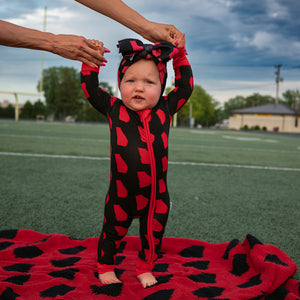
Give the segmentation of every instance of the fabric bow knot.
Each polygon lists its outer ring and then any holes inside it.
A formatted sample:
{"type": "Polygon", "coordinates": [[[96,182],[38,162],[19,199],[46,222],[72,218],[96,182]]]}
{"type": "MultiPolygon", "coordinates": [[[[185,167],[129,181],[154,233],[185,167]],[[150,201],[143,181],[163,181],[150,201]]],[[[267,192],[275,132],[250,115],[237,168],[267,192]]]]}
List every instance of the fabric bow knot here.
{"type": "Polygon", "coordinates": [[[169,42],[161,42],[153,44],[145,44],[141,41],[137,39],[125,39],[118,42],[119,51],[123,56],[124,59],[132,61],[135,61],[141,58],[148,59],[153,59],[157,65],[160,61],[165,63],[174,57],[178,50],[174,45],[169,42]]]}

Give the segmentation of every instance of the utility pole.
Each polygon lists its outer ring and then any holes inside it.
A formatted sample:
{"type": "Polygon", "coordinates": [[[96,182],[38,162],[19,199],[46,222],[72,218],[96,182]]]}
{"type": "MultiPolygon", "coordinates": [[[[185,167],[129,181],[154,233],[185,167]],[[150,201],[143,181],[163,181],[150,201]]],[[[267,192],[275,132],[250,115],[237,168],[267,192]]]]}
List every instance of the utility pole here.
{"type": "Polygon", "coordinates": [[[297,89],[296,88],[295,95],[294,104],[294,108],[296,111],[299,107],[300,108],[299,104],[300,102],[300,91],[297,89]]]}
{"type": "Polygon", "coordinates": [[[280,69],[282,65],[280,64],[276,65],[275,64],[275,68],[278,70],[275,72],[276,78],[276,104],[278,104],[279,94],[279,83],[283,81],[283,78],[280,77],[280,69]]]}

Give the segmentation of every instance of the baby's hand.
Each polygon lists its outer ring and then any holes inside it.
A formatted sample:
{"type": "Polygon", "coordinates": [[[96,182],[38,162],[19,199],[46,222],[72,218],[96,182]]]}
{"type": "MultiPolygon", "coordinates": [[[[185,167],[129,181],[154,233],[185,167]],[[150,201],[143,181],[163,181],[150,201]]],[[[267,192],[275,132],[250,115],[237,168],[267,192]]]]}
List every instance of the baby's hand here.
{"type": "MultiPolygon", "coordinates": [[[[101,42],[97,40],[91,39],[93,40],[89,40],[89,42],[90,42],[98,48],[98,50],[103,57],[104,55],[104,53],[108,53],[111,51],[103,46],[103,42],[101,42]]],[[[101,66],[105,66],[105,64],[107,61],[108,60],[104,60],[102,64],[101,62],[101,66]]]]}
{"type": "Polygon", "coordinates": [[[185,33],[181,33],[173,39],[176,40],[172,43],[178,48],[185,48],[185,33]]]}

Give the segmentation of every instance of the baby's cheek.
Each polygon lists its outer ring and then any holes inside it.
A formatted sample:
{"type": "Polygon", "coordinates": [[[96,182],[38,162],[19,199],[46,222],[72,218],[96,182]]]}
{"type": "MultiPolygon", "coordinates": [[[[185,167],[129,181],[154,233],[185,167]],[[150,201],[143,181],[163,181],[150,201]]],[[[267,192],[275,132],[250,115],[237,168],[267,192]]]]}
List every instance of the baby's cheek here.
{"type": "Polygon", "coordinates": [[[160,90],[156,89],[150,93],[149,94],[149,99],[148,97],[149,105],[152,108],[158,103],[160,95],[160,90]]]}
{"type": "Polygon", "coordinates": [[[159,99],[153,99],[151,103],[150,104],[150,108],[154,108],[157,104],[159,99]]]}
{"type": "Polygon", "coordinates": [[[131,95],[129,91],[127,90],[129,89],[123,89],[121,92],[121,97],[123,104],[127,107],[128,107],[130,100],[130,95],[131,95]]]}

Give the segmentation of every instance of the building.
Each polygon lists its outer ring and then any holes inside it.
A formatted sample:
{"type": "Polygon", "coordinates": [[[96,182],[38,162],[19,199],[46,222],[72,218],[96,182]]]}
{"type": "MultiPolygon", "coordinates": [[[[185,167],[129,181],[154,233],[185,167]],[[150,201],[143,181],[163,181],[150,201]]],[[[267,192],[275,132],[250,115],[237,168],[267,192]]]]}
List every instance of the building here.
{"type": "MultiPolygon", "coordinates": [[[[8,101],[10,100],[3,100],[3,102],[0,102],[0,107],[5,109],[6,108],[10,105],[15,108],[16,104],[12,104],[8,101]]],[[[24,105],[22,104],[18,104],[18,108],[21,109],[22,109],[24,105]]]]}
{"type": "Polygon", "coordinates": [[[272,131],[287,132],[296,133],[300,133],[300,111],[297,111],[285,105],[281,104],[275,104],[271,103],[264,105],[240,109],[233,110],[232,115],[229,120],[229,128],[238,130],[246,127],[251,128],[258,128],[258,126],[261,130],[272,131]]]}

